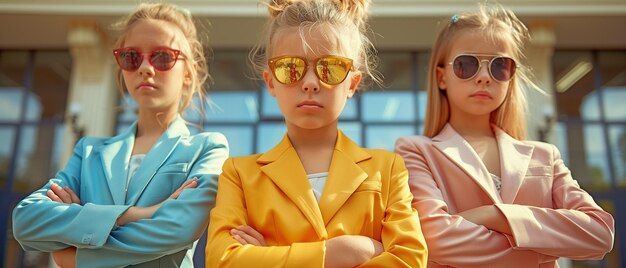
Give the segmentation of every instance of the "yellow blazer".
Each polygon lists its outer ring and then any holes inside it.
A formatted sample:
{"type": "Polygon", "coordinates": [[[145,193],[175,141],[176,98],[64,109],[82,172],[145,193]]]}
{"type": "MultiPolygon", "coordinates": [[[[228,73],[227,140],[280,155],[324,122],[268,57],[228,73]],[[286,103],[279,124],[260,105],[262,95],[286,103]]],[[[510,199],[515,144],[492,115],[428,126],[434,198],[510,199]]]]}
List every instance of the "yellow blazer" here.
{"type": "Polygon", "coordinates": [[[388,151],[363,149],[339,132],[326,184],[318,205],[300,160],[287,135],[278,145],[266,153],[228,159],[219,178],[216,206],[211,212],[208,233],[206,267],[323,267],[325,255],[325,241],[333,237],[344,235],[358,235],[367,236],[382,242],[385,252],[365,263],[360,267],[425,267],[427,260],[426,244],[422,234],[417,213],[411,206],[412,196],[408,187],[408,174],[401,157],[388,151]],[[243,246],[230,235],[229,231],[241,225],[249,225],[261,233],[269,246],[261,247],[250,245],[243,246]]]}

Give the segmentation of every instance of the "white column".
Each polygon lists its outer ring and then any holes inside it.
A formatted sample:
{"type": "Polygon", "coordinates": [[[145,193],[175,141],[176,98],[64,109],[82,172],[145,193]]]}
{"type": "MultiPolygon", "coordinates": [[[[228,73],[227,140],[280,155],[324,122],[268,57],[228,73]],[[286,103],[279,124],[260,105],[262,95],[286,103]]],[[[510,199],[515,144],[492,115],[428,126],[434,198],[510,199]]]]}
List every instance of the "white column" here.
{"type": "Polygon", "coordinates": [[[549,22],[538,22],[534,23],[529,23],[529,28],[531,39],[526,48],[527,65],[531,68],[532,76],[531,78],[544,93],[533,90],[527,91],[527,98],[529,106],[529,112],[527,117],[528,129],[528,139],[535,140],[543,139],[548,142],[554,142],[554,132],[552,131],[556,116],[556,110],[553,92],[552,56],[553,56],[556,39],[553,27],[549,22]],[[545,136],[541,138],[540,131],[544,131],[545,136]]]}
{"type": "Polygon", "coordinates": [[[61,162],[64,166],[72,153],[72,149],[78,138],[72,127],[71,118],[76,117],[75,127],[82,129],[85,136],[111,136],[114,132],[114,128],[117,103],[117,86],[115,80],[114,61],[108,39],[97,23],[92,21],[76,21],[69,26],[67,39],[73,60],[68,99],[68,106],[66,115],[65,148],[61,162]]]}

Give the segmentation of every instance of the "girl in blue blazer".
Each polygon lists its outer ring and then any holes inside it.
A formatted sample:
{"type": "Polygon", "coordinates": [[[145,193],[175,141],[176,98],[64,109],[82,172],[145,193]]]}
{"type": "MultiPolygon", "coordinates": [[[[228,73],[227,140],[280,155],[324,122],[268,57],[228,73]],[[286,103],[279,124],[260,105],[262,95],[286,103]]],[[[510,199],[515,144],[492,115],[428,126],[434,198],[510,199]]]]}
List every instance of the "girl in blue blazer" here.
{"type": "Polygon", "coordinates": [[[134,265],[149,267],[193,267],[192,258],[195,243],[208,224],[209,211],[214,206],[218,177],[224,160],[229,156],[226,138],[220,133],[205,133],[191,135],[181,116],[196,93],[203,99],[202,85],[208,76],[206,60],[191,17],[174,6],[165,4],[144,4],[119,24],[123,30],[113,53],[120,68],[120,78],[129,94],[139,106],[138,119],[128,130],[112,138],[83,138],[76,145],[71,158],[64,169],[60,171],[43,187],[22,200],[13,211],[13,234],[24,249],[52,252],[55,260],[61,267],[120,267],[134,265]]]}

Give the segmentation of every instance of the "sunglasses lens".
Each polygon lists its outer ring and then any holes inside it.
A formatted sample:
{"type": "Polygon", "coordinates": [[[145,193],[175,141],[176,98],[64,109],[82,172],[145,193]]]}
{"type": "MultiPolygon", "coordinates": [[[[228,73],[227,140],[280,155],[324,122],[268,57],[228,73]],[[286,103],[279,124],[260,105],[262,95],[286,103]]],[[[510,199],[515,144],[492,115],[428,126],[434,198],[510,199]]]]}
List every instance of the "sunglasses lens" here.
{"type": "Polygon", "coordinates": [[[460,55],[454,59],[453,64],[453,70],[456,76],[461,79],[468,79],[474,76],[479,69],[480,65],[479,61],[476,57],[468,55],[460,55]]]}
{"type": "Polygon", "coordinates": [[[275,78],[282,84],[291,84],[296,82],[300,80],[304,73],[306,68],[306,64],[304,60],[299,58],[293,57],[285,57],[273,61],[273,70],[275,78]]]}
{"type": "Polygon", "coordinates": [[[120,68],[127,71],[133,71],[138,69],[143,59],[142,54],[137,51],[133,49],[123,48],[124,49],[119,49],[115,51],[116,59],[120,68]]]}
{"type": "Polygon", "coordinates": [[[169,50],[163,49],[157,49],[159,50],[154,50],[151,54],[150,61],[153,67],[158,70],[162,71],[166,71],[171,69],[175,65],[177,56],[176,56],[174,52],[169,50]]]}
{"type": "Polygon", "coordinates": [[[318,60],[316,66],[316,72],[321,81],[327,84],[332,85],[336,85],[344,81],[347,76],[349,71],[351,67],[351,60],[335,57],[325,57],[318,60]]]}
{"type": "Polygon", "coordinates": [[[513,76],[516,70],[516,66],[515,62],[512,58],[504,57],[497,57],[493,59],[490,68],[491,74],[493,77],[495,79],[502,82],[510,80],[513,76]]]}

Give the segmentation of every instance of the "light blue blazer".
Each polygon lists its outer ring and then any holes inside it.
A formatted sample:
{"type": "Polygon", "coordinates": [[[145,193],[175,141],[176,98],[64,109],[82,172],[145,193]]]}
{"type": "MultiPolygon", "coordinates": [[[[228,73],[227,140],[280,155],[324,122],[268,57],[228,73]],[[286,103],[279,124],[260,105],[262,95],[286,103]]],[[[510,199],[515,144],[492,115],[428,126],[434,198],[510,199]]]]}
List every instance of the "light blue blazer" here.
{"type": "Polygon", "coordinates": [[[83,138],[75,146],[72,157],[64,168],[42,188],[33,193],[20,202],[13,211],[13,231],[16,239],[25,250],[35,250],[49,252],[56,251],[72,246],[77,248],[76,259],[78,267],[120,267],[139,264],[144,267],[193,267],[192,256],[196,241],[207,227],[209,218],[209,211],[214,207],[217,188],[217,179],[223,163],[228,156],[228,146],[225,137],[219,133],[202,133],[192,136],[180,116],[172,123],[148,153],[126,187],[129,162],[135,139],[136,122],[122,134],[111,138],[83,138]],[[118,227],[114,226],[117,218],[131,206],[145,207],[154,205],[165,200],[164,204],[155,212],[152,218],[137,221],[118,227]],[[65,204],[52,201],[46,195],[51,182],[70,187],[79,197],[82,204],[65,204]],[[175,200],[167,198],[186,181],[198,177],[198,187],[186,190],[175,200]]]}

